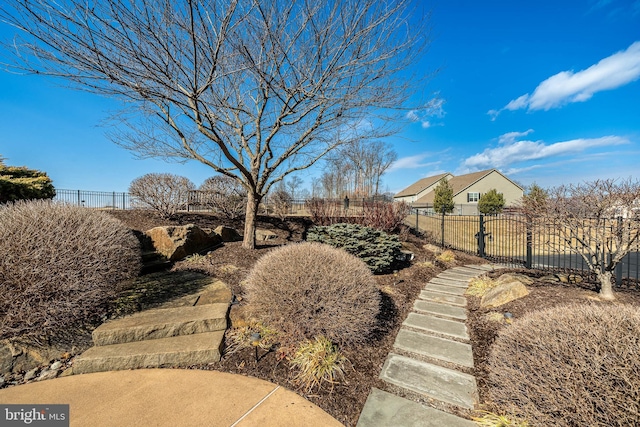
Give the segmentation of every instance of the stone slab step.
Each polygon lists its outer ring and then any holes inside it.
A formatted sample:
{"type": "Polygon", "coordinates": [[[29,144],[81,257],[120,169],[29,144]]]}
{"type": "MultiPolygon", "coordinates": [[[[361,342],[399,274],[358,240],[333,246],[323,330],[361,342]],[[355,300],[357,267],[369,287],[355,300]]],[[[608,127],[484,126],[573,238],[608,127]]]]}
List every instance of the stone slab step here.
{"type": "Polygon", "coordinates": [[[402,356],[390,352],[379,378],[392,384],[425,396],[431,398],[467,409],[473,409],[478,400],[475,377],[464,373],[402,356]]]}
{"type": "Polygon", "coordinates": [[[132,342],[91,348],[76,358],[73,363],[73,373],[77,374],[108,371],[169,366],[185,366],[210,363],[219,361],[221,356],[221,349],[224,331],[213,332],[144,341],[132,342]]]}
{"type": "Polygon", "coordinates": [[[467,288],[466,286],[464,287],[447,285],[435,283],[432,281],[425,286],[425,290],[432,290],[437,292],[450,294],[452,295],[463,296],[467,288]]]}
{"type": "Polygon", "coordinates": [[[458,274],[458,273],[467,275],[478,276],[482,274],[485,274],[488,270],[481,268],[475,268],[472,266],[466,266],[462,267],[457,267],[448,271],[452,272],[458,274]]]}
{"type": "Polygon", "coordinates": [[[406,319],[403,323],[404,326],[412,327],[418,329],[429,332],[437,333],[442,335],[465,340],[469,340],[469,336],[467,330],[466,325],[462,322],[440,318],[433,316],[414,313],[409,313],[406,319]]]}
{"type": "Polygon", "coordinates": [[[462,289],[466,289],[469,285],[469,281],[465,280],[466,281],[461,281],[448,279],[444,279],[436,277],[437,278],[430,279],[429,284],[434,284],[446,286],[462,288],[462,289]]]}
{"type": "Polygon", "coordinates": [[[426,406],[392,394],[376,388],[372,388],[360,416],[356,427],[445,427],[476,427],[477,425],[473,422],[439,410],[426,406]]]}
{"type": "Polygon", "coordinates": [[[462,307],[466,307],[467,301],[465,297],[448,294],[435,291],[430,289],[422,290],[419,296],[420,299],[425,300],[446,304],[462,307]]]}
{"type": "Polygon", "coordinates": [[[136,313],[132,315],[104,323],[94,330],[92,335],[95,346],[102,346],[147,340],[152,340],[181,335],[187,335],[225,330],[227,326],[227,317],[228,303],[221,303],[198,306],[190,306],[170,308],[152,309],[136,313]]]}
{"type": "Polygon", "coordinates": [[[436,279],[441,279],[460,282],[467,282],[474,277],[476,276],[474,275],[452,274],[453,273],[446,272],[441,274],[437,276],[436,275],[436,279]]]}
{"type": "Polygon", "coordinates": [[[471,345],[424,334],[401,328],[396,338],[394,345],[395,348],[451,363],[471,368],[474,368],[472,348],[471,345]]]}
{"type": "Polygon", "coordinates": [[[413,309],[416,311],[448,317],[455,319],[462,320],[467,320],[467,314],[466,309],[461,307],[457,307],[445,304],[417,299],[414,303],[413,309]]]}

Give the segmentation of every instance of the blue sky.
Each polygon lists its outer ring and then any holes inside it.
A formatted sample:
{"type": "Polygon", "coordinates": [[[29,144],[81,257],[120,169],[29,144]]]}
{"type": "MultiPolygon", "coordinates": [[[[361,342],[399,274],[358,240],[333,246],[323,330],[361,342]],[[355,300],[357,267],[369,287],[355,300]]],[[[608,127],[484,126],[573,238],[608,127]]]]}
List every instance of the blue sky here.
{"type": "MultiPolygon", "coordinates": [[[[439,99],[432,108],[412,111],[407,116],[413,121],[398,135],[388,139],[398,153],[398,160],[384,177],[384,185],[392,192],[398,191],[421,178],[446,171],[458,174],[495,167],[519,183],[528,185],[535,181],[545,187],[602,178],[637,178],[640,159],[640,0],[504,1],[441,0],[428,4],[432,9],[432,44],[423,61],[414,65],[425,72],[438,71],[425,89],[439,99]]],[[[24,76],[0,72],[0,153],[12,165],[23,165],[46,171],[58,188],[125,192],[132,179],[150,172],[169,172],[187,176],[198,185],[213,173],[208,167],[194,162],[180,164],[148,159],[140,160],[105,137],[106,128],[100,125],[119,105],[114,101],[64,87],[62,82],[39,76],[24,76]]],[[[10,29],[0,24],[0,38],[5,40],[12,34],[10,29]]],[[[303,173],[299,176],[309,185],[311,179],[303,173]]]]}

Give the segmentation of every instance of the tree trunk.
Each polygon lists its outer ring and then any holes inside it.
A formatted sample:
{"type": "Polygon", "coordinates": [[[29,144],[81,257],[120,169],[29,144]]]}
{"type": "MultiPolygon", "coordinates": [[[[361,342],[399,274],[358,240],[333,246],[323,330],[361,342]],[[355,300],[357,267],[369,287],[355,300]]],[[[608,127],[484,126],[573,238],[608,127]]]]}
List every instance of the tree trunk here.
{"type": "Polygon", "coordinates": [[[246,209],[244,233],[242,247],[249,249],[255,249],[256,218],[258,211],[258,207],[261,200],[262,196],[248,191],[247,197],[248,197],[246,209]]]}
{"type": "Polygon", "coordinates": [[[597,276],[600,283],[600,290],[599,295],[601,299],[608,300],[614,300],[615,298],[613,291],[612,284],[612,271],[603,271],[605,272],[598,273],[597,276]]]}

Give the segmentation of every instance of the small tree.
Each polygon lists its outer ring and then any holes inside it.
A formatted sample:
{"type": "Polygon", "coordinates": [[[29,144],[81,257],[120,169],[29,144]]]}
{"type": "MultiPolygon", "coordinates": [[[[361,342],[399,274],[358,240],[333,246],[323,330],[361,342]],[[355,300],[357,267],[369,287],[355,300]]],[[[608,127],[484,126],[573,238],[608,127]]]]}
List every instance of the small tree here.
{"type": "Polygon", "coordinates": [[[539,199],[545,203],[523,203],[524,214],[530,219],[532,226],[540,230],[542,235],[549,236],[544,243],[553,251],[562,252],[567,248],[582,258],[591,272],[597,276],[599,283],[599,291],[601,298],[611,300],[615,298],[612,287],[613,272],[616,267],[638,241],[640,230],[640,182],[629,180],[618,182],[612,179],[594,181],[576,185],[561,186],[548,190],[548,197],[539,199]]]}
{"type": "Polygon", "coordinates": [[[526,193],[523,196],[520,202],[520,206],[525,212],[530,214],[536,212],[544,212],[546,209],[547,202],[549,195],[547,191],[539,186],[534,182],[528,189],[526,193]]]}
{"type": "Polygon", "coordinates": [[[246,205],[246,191],[243,186],[239,182],[232,178],[224,175],[219,175],[206,179],[199,189],[202,193],[204,204],[213,209],[218,213],[229,219],[234,219],[240,216],[243,212],[246,205]]]}
{"type": "Polygon", "coordinates": [[[453,212],[454,208],[453,193],[453,189],[450,184],[446,178],[442,178],[439,183],[434,190],[434,201],[433,203],[435,212],[442,212],[444,209],[444,212],[449,213],[453,212]]]}
{"type": "Polygon", "coordinates": [[[496,215],[500,213],[503,209],[505,205],[505,201],[504,197],[502,193],[498,193],[496,189],[490,189],[489,191],[481,196],[478,202],[478,208],[481,213],[487,215],[496,215]]]}
{"type": "Polygon", "coordinates": [[[188,178],[167,173],[149,173],[132,181],[129,188],[129,193],[144,207],[150,208],[158,212],[164,218],[172,218],[181,209],[187,208],[189,191],[194,190],[195,186],[188,178]]]}
{"type": "Polygon", "coordinates": [[[19,200],[52,199],[56,193],[51,180],[45,172],[29,169],[25,167],[6,166],[4,163],[4,158],[0,156],[0,203],[10,202],[19,200]]]}

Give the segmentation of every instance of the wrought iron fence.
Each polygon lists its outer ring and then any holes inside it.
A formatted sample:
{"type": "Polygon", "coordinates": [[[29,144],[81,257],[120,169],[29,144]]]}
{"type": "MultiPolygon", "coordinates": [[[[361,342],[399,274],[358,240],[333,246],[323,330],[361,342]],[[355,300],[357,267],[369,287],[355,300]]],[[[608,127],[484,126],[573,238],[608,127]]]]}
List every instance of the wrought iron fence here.
{"type": "Polygon", "coordinates": [[[134,205],[134,199],[128,193],[120,192],[110,192],[92,191],[78,190],[56,189],[56,194],[54,200],[70,204],[92,208],[101,209],[131,209],[134,205]]]}
{"type": "MultiPolygon", "coordinates": [[[[612,255],[617,249],[614,233],[625,233],[633,237],[640,233],[640,220],[629,218],[614,218],[597,221],[590,219],[578,219],[572,225],[561,224],[542,218],[530,222],[522,215],[515,214],[492,216],[467,216],[432,214],[415,209],[409,222],[412,227],[427,235],[429,239],[439,246],[481,256],[490,260],[515,266],[547,270],[561,270],[588,273],[589,268],[584,256],[591,261],[606,265],[611,261],[612,255]]],[[[614,273],[617,285],[621,286],[625,282],[633,282],[635,287],[640,287],[640,241],[636,238],[630,247],[629,252],[617,266],[614,273]]]]}

